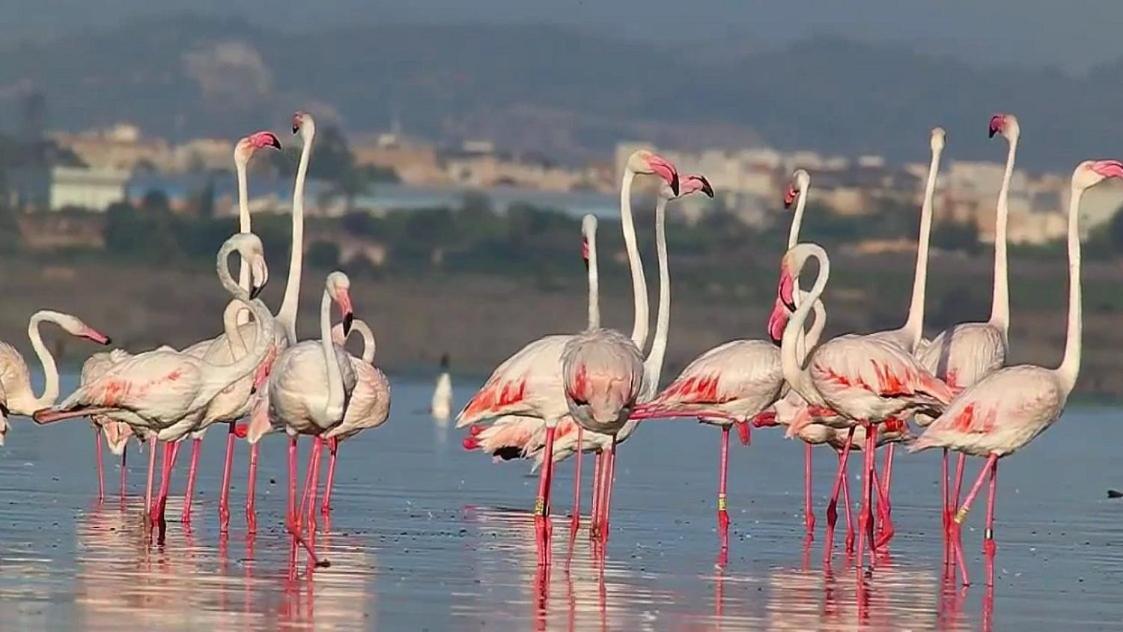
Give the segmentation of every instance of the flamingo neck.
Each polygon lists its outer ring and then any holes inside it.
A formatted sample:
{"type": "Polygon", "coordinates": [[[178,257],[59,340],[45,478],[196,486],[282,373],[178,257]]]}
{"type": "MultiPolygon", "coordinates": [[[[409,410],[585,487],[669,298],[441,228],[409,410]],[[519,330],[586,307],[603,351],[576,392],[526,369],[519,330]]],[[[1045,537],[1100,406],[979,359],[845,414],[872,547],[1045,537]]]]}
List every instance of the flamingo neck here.
{"type": "Polygon", "coordinates": [[[588,247],[587,271],[588,289],[588,330],[600,328],[599,289],[599,270],[598,266],[596,234],[593,230],[586,238],[588,247]]]}
{"type": "Polygon", "coordinates": [[[207,382],[196,397],[196,401],[205,404],[235,382],[247,376],[261,364],[269,353],[274,341],[271,331],[274,326],[272,314],[266,305],[258,299],[250,300],[246,293],[234,294],[234,301],[237,305],[229,311],[242,311],[247,309],[252,314],[255,334],[253,349],[230,363],[214,364],[203,360],[207,382]]]}
{"type": "Polygon", "coordinates": [[[282,303],[276,318],[284,328],[290,344],[296,344],[296,324],[302,268],[304,220],[304,191],[307,172],[315,132],[312,127],[305,137],[294,185],[292,216],[292,239],[289,271],[282,303]]]}
{"type": "MultiPolygon", "coordinates": [[[[817,345],[825,326],[826,313],[825,308],[821,300],[813,301],[812,309],[815,319],[811,324],[806,333],[801,330],[797,342],[797,355],[799,362],[803,363],[807,355],[817,345]]],[[[808,293],[803,293],[803,300],[809,300],[808,293]]]]}
{"type": "Polygon", "coordinates": [[[646,281],[641,259],[638,249],[631,205],[631,189],[636,173],[626,168],[621,187],[621,224],[632,280],[634,304],[634,320],[631,338],[633,342],[641,351],[645,346],[648,334],[649,320],[649,311],[646,281]]]}
{"type": "Polygon", "coordinates": [[[924,316],[929,246],[933,209],[933,199],[942,148],[933,149],[921,211],[917,256],[912,294],[907,320],[902,330],[908,338],[909,351],[914,352],[921,340],[924,316]]]}
{"type": "MultiPolygon", "coordinates": [[[[248,298],[249,294],[248,288],[244,289],[237,283],[233,279],[229,270],[229,256],[237,249],[232,243],[227,242],[222,245],[217,256],[216,269],[218,277],[223,288],[234,297],[243,297],[248,298]]],[[[249,274],[249,265],[243,265],[243,269],[249,274]]]]}
{"type": "Polygon", "coordinates": [[[659,196],[655,212],[656,235],[659,281],[659,299],[656,324],[652,346],[644,364],[644,382],[642,398],[648,400],[654,397],[659,383],[667,346],[669,330],[671,294],[668,253],[666,239],[666,210],[667,200],[659,196]]]}
{"type": "Polygon", "coordinates": [[[1062,383],[1065,393],[1071,392],[1074,387],[1079,371],[1081,359],[1082,326],[1081,259],[1081,248],[1078,224],[1080,203],[1084,190],[1074,186],[1071,191],[1068,226],[1069,290],[1069,306],[1066,341],[1063,359],[1056,372],[1062,383]]]}
{"type": "MultiPolygon", "coordinates": [[[[373,332],[367,323],[359,319],[354,319],[352,323],[351,334],[358,332],[362,337],[364,344],[361,354],[362,361],[367,364],[373,364],[376,350],[376,341],[373,332]]],[[[338,323],[332,326],[331,334],[333,343],[342,347],[346,345],[346,338],[343,334],[342,327],[342,323],[338,323]]]]}
{"type": "MultiPolygon", "coordinates": [[[[247,165],[245,161],[235,158],[237,177],[239,221],[239,230],[242,234],[251,232],[251,217],[248,205],[247,165]]],[[[247,291],[250,289],[251,273],[248,265],[245,260],[241,258],[239,266],[239,286],[247,291]]],[[[241,309],[237,316],[237,324],[241,325],[249,321],[249,312],[241,309]]]]}
{"type": "Polygon", "coordinates": [[[337,359],[335,349],[331,336],[331,309],[332,299],[326,288],[322,297],[320,311],[320,323],[321,345],[327,373],[327,379],[328,395],[323,412],[322,426],[337,421],[342,417],[344,402],[344,391],[341,372],[337,359]]]}
{"type": "Polygon", "coordinates": [[[1005,169],[996,209],[994,280],[990,324],[998,328],[1002,333],[1003,338],[1007,338],[1009,323],[1009,300],[1007,250],[1008,196],[1012,176],[1018,140],[1016,134],[1010,141],[1005,169]]]}
{"type": "Polygon", "coordinates": [[[241,325],[247,323],[250,313],[238,300],[231,300],[225,309],[223,315],[223,327],[228,347],[232,358],[238,358],[248,352],[241,329],[241,325]],[[245,317],[245,323],[242,322],[245,317]]]}
{"type": "Polygon", "coordinates": [[[59,374],[55,360],[43,341],[39,329],[40,324],[44,321],[53,322],[61,325],[58,313],[45,310],[38,311],[30,318],[28,326],[28,335],[33,348],[43,368],[45,380],[43,393],[39,396],[35,396],[28,381],[26,392],[26,401],[20,402],[18,397],[10,403],[11,411],[23,414],[29,414],[53,404],[59,395],[59,374]]]}
{"type": "MultiPolygon", "coordinates": [[[[808,243],[809,257],[817,258],[819,265],[819,272],[812,288],[806,297],[797,308],[786,326],[781,339],[781,360],[784,379],[810,404],[820,404],[824,402],[815,388],[805,367],[808,359],[796,357],[799,350],[799,339],[802,335],[809,314],[816,303],[820,303],[820,297],[825,288],[829,275],[829,259],[821,247],[808,243]]],[[[825,309],[822,318],[816,317],[816,326],[822,321],[825,326],[825,309]]],[[[795,272],[796,277],[804,265],[802,261],[795,272]]]]}
{"type": "Polygon", "coordinates": [[[787,247],[790,251],[798,242],[806,200],[808,186],[801,188],[792,219],[789,230],[789,234],[787,247]]]}

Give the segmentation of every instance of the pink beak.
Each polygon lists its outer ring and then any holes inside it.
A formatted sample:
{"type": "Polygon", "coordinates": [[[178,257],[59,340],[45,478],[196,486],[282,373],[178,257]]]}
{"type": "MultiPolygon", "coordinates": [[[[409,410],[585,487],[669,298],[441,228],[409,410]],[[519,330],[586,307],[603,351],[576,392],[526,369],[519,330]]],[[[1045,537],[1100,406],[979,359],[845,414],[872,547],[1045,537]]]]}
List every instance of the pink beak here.
{"type": "Polygon", "coordinates": [[[1115,160],[1101,160],[1095,162],[1092,169],[1099,174],[1105,177],[1114,178],[1118,178],[1123,177],[1123,163],[1115,160]]]}
{"type": "Polygon", "coordinates": [[[336,300],[341,310],[342,318],[343,332],[345,336],[349,334],[354,317],[353,312],[351,299],[347,290],[338,290],[336,300]]]}
{"type": "Polygon", "coordinates": [[[785,193],[784,204],[785,208],[789,208],[794,202],[797,196],[797,192],[795,188],[789,185],[788,189],[785,193]]]}
{"type": "Polygon", "coordinates": [[[790,316],[789,312],[781,302],[777,300],[771,313],[768,323],[768,332],[770,337],[774,344],[780,345],[782,340],[783,334],[788,322],[790,316]]]}
{"type": "Polygon", "coordinates": [[[1002,132],[1005,124],[1005,114],[995,114],[990,118],[989,125],[989,132],[988,137],[992,138],[997,134],[1002,132]]]}
{"type": "Polygon", "coordinates": [[[81,336],[103,345],[107,345],[111,343],[111,339],[90,327],[86,327],[86,329],[82,331],[81,336]]]}
{"type": "Polygon", "coordinates": [[[795,311],[796,307],[794,301],[794,278],[786,270],[782,270],[781,275],[778,292],[778,297],[781,303],[791,311],[795,311]]]}
{"type": "Polygon", "coordinates": [[[659,156],[652,155],[649,161],[649,166],[655,174],[662,178],[670,187],[674,195],[678,196],[680,192],[679,177],[676,167],[669,161],[659,156]]]}

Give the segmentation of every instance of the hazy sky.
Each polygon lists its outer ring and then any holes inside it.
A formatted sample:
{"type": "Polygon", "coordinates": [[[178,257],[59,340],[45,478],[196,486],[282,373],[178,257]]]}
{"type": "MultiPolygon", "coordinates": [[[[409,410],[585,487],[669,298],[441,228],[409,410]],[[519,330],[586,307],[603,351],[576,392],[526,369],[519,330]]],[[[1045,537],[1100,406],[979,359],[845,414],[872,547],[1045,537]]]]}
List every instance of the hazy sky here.
{"type": "Polygon", "coordinates": [[[870,41],[906,42],[921,50],[949,54],[975,64],[1012,64],[1057,66],[1080,72],[1095,64],[1123,56],[1118,29],[1123,25],[1123,2],[1116,0],[663,0],[306,0],[25,0],[0,0],[0,13],[19,18],[0,21],[0,35],[6,38],[57,35],[80,27],[111,25],[131,16],[189,11],[217,15],[240,15],[263,25],[292,29],[320,28],[332,24],[364,22],[437,21],[534,22],[574,25],[602,32],[690,46],[692,50],[725,52],[780,45],[810,34],[829,33],[870,41]]]}

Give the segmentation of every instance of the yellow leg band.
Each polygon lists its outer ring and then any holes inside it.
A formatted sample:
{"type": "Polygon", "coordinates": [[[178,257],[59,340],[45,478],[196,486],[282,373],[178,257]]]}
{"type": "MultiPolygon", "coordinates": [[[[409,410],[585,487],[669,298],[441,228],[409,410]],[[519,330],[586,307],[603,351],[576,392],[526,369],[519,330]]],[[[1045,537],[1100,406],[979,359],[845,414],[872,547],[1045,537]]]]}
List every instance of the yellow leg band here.
{"type": "Polygon", "coordinates": [[[535,502],[534,509],[534,515],[541,516],[545,516],[545,503],[544,498],[538,497],[535,502]]]}
{"type": "Polygon", "coordinates": [[[954,518],[954,522],[961,525],[966,518],[968,511],[968,507],[963,507],[958,510],[954,518]]]}
{"type": "Polygon", "coordinates": [[[719,511],[727,511],[727,500],[725,495],[718,495],[718,501],[717,505],[719,511]]]}

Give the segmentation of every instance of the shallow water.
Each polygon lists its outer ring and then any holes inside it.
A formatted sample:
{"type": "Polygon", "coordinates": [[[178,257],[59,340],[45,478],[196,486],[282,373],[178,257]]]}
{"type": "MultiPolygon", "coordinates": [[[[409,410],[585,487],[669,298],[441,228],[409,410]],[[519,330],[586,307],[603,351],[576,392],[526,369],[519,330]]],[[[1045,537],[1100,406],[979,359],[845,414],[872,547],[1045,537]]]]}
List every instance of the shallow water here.
{"type": "MultiPolygon", "coordinates": [[[[714,506],[719,431],[687,421],[648,422],[620,451],[611,540],[603,562],[593,555],[584,530],[571,542],[565,516],[571,497],[571,461],[557,468],[555,490],[554,564],[548,578],[537,573],[530,514],[536,482],[524,464],[496,464],[461,449],[459,431],[438,426],[424,413],[431,385],[395,381],[392,422],[341,445],[333,516],[315,538],[316,549],[332,566],[309,573],[303,562],[290,574],[288,538],[281,524],[286,501],[284,440],[265,438],[258,484],[258,535],[247,541],[242,510],[246,446],[238,446],[230,537],[218,536],[216,508],[225,430],[216,428],[205,442],[193,523],[188,530],[178,521],[188,451],[182,449],[168,510],[169,526],[163,546],[145,533],[141,516],[146,455],[130,446],[128,497],[117,497],[117,462],[107,451],[107,500],[97,503],[92,432],[84,420],[40,428],[18,421],[1,456],[0,629],[465,629],[582,629],[673,630],[744,629],[1008,629],[1103,629],[1123,627],[1123,501],[1106,499],[1105,489],[1123,487],[1117,448],[1123,441],[1118,409],[1075,408],[1030,448],[1000,463],[997,509],[998,577],[992,593],[978,584],[966,590],[943,581],[937,454],[905,455],[895,464],[893,514],[897,529],[890,556],[861,586],[841,553],[841,527],[832,571],[822,570],[822,508],[818,540],[805,551],[802,540],[802,449],[773,430],[755,431],[751,448],[731,447],[729,503],[733,521],[728,565],[718,570],[714,506]]],[[[973,579],[982,580],[981,527],[986,504],[979,498],[963,532],[973,579]]],[[[836,459],[826,449],[816,452],[816,494],[826,495],[836,459]]]]}

